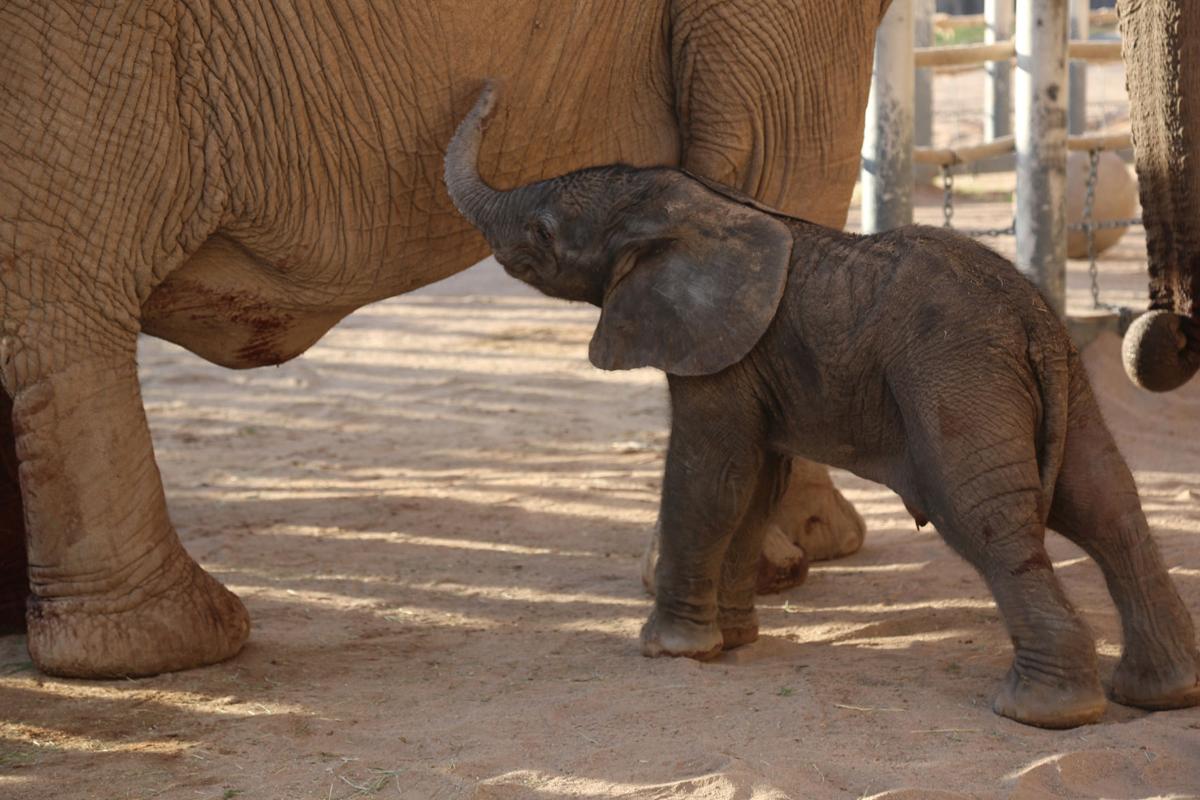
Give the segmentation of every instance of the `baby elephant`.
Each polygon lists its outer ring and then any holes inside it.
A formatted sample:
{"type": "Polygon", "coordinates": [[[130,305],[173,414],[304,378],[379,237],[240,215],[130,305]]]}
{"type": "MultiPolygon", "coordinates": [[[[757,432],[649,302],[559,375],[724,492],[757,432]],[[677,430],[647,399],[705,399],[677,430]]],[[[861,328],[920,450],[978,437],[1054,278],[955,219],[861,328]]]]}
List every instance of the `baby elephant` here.
{"type": "Polygon", "coordinates": [[[477,153],[495,93],[488,87],[458,129],[446,157],[446,184],[457,207],[486,237],[506,271],[548,295],[597,305],[602,309],[589,357],[601,369],[659,368],[667,373],[673,415],[661,506],[662,537],[654,609],[641,634],[644,653],[705,658],[756,639],[755,572],[764,529],[791,455],[833,465],[893,488],[919,521],[931,520],[946,541],[985,577],[1011,636],[1016,655],[993,710],[1024,723],[1061,729],[1098,720],[1105,708],[1093,639],[1056,580],[1043,543],[1047,525],[1079,544],[1100,565],[1123,622],[1124,652],[1113,677],[1112,699],[1151,710],[1190,706],[1200,702],[1193,624],[1151,537],[1132,477],[1103,422],[1077,352],[1055,314],[1008,261],[967,238],[942,230],[913,226],[873,236],[850,235],[787,216],[724,188],[669,168],[596,167],[503,192],[489,187],[477,174],[477,153]]]}

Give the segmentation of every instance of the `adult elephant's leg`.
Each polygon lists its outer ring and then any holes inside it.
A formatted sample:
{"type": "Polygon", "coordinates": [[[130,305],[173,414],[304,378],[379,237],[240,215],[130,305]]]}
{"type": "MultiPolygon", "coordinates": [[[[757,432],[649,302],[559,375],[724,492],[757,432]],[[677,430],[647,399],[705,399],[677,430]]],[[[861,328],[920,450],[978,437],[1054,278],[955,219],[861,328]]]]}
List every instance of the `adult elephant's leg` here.
{"type": "MultiPolygon", "coordinates": [[[[727,184],[791,214],[837,228],[844,226],[858,170],[876,29],[887,2],[838,3],[836,13],[820,0],[801,0],[795,3],[706,3],[677,0],[672,5],[671,63],[674,75],[676,112],[680,121],[681,161],[685,169],[727,184]],[[756,59],[741,58],[738,53],[756,53],[756,59]]],[[[818,544],[828,558],[856,551],[865,531],[861,518],[830,481],[824,467],[814,467],[822,480],[795,482],[785,497],[781,507],[796,509],[771,537],[775,546],[765,549],[763,590],[779,590],[802,581],[805,539],[818,544]]],[[[812,475],[814,468],[801,464],[792,470],[794,476],[812,475]]]]}
{"type": "Polygon", "coordinates": [[[17,632],[25,630],[25,608],[28,591],[28,581],[23,509],[20,495],[12,420],[12,402],[8,395],[0,388],[0,634],[17,632]]]}
{"type": "Polygon", "coordinates": [[[734,532],[739,528],[755,498],[764,461],[762,425],[757,410],[730,405],[728,389],[707,378],[672,378],[672,428],[662,491],[660,555],[655,570],[655,606],[642,632],[642,650],[648,656],[668,655],[707,659],[721,651],[724,639],[718,623],[718,591],[724,562],[734,532]],[[720,424],[713,425],[712,408],[721,406],[720,424]]]}
{"type": "MultiPolygon", "coordinates": [[[[825,467],[799,459],[789,459],[778,468],[782,499],[776,496],[771,515],[753,537],[742,537],[748,544],[742,546],[742,556],[746,547],[754,548],[753,589],[757,594],[770,594],[784,591],[802,583],[807,576],[810,561],[835,558],[851,554],[860,547],[865,533],[865,527],[856,511],[833,487],[825,467]],[[857,520],[858,525],[832,525],[831,521],[846,518],[857,520]],[[832,514],[826,507],[831,503],[837,507],[832,514]],[[814,488],[808,481],[813,479],[819,482],[814,488]],[[804,476],[797,479],[796,471],[804,476]]],[[[641,561],[642,584],[649,594],[655,594],[655,574],[661,539],[661,519],[658,519],[641,561]]]]}
{"type": "Polygon", "coordinates": [[[249,634],[248,616],[239,600],[206,573],[184,551],[169,520],[140,395],[135,360],[135,335],[128,331],[65,338],[63,331],[78,327],[77,317],[46,328],[44,335],[16,344],[16,355],[5,364],[4,385],[13,393],[13,418],[27,531],[31,595],[28,608],[29,648],[36,666],[48,673],[80,678],[145,675],[215,662],[236,654],[249,634]]]}
{"type": "Polygon", "coordinates": [[[1134,480],[1100,416],[1100,412],[1083,375],[1081,364],[1075,361],[1067,437],[1062,467],[1051,507],[1050,526],[1081,546],[1100,566],[1121,617],[1124,643],[1122,656],[1113,676],[1112,697],[1119,703],[1151,709],[1179,708],[1200,704],[1200,674],[1193,621],[1167,571],[1143,513],[1134,480]]]}
{"type": "Polygon", "coordinates": [[[27,608],[28,644],[35,664],[48,673],[86,677],[148,674],[216,661],[237,652],[249,630],[241,603],[200,569],[184,552],[169,521],[138,387],[135,359],[140,310],[155,287],[217,230],[232,204],[247,208],[246,194],[227,180],[245,172],[227,147],[230,105],[216,102],[207,88],[219,86],[224,69],[205,62],[202,52],[211,32],[222,43],[218,21],[199,27],[192,15],[164,13],[165,4],[140,4],[83,15],[65,4],[39,3],[37,14],[0,2],[0,75],[6,76],[4,109],[0,115],[0,327],[0,383],[11,399],[31,589],[27,608]]]}
{"type": "Polygon", "coordinates": [[[785,540],[802,549],[810,561],[822,561],[851,555],[860,549],[865,536],[865,523],[849,501],[837,490],[826,468],[822,465],[796,458],[792,460],[785,496],[773,515],[771,524],[778,528],[785,540]]]}

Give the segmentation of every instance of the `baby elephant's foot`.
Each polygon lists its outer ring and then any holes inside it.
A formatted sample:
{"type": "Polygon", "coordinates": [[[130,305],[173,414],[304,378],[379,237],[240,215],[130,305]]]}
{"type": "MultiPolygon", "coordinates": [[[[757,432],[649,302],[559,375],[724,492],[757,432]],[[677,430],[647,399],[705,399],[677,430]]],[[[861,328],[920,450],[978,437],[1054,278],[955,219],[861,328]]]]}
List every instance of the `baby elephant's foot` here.
{"type": "Polygon", "coordinates": [[[1011,668],[993,704],[993,712],[1025,724],[1045,728],[1058,729],[1069,728],[1096,722],[1106,711],[1106,699],[1094,670],[1088,670],[1090,674],[1077,680],[1059,680],[1052,683],[1032,679],[1011,668]]]}
{"type": "Polygon", "coordinates": [[[1113,676],[1112,699],[1119,704],[1151,710],[1163,710],[1190,707],[1200,704],[1200,677],[1198,673],[1196,656],[1192,654],[1176,659],[1174,663],[1163,665],[1139,663],[1127,654],[1119,662],[1113,676]]]}
{"type": "Polygon", "coordinates": [[[718,613],[718,623],[723,641],[722,649],[728,650],[752,643],[758,639],[759,629],[756,610],[752,607],[745,609],[737,609],[721,607],[718,613]]]}
{"type": "Polygon", "coordinates": [[[649,657],[667,656],[692,658],[703,661],[714,658],[721,652],[723,644],[722,632],[715,622],[698,623],[663,613],[657,608],[650,615],[641,632],[642,654],[649,657]]]}

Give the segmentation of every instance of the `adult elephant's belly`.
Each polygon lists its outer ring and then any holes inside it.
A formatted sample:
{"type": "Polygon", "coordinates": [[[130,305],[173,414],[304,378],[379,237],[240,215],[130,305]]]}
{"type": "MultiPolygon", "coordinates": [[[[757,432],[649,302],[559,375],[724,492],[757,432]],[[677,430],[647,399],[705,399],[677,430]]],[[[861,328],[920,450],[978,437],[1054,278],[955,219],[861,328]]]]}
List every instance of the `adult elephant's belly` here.
{"type": "Polygon", "coordinates": [[[153,290],[142,307],[142,332],[176,343],[213,363],[232,368],[247,368],[279,364],[301,354],[335,324],[362,303],[348,302],[339,292],[314,289],[275,269],[227,238],[214,235],[178,269],[153,290]]]}

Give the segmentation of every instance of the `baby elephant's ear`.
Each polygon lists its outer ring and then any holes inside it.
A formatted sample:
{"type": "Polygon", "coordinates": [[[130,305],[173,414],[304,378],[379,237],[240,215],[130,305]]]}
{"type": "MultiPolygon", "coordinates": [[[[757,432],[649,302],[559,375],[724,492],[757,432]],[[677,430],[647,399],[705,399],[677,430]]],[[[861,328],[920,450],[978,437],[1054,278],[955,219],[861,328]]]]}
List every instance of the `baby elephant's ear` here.
{"type": "Polygon", "coordinates": [[[658,245],[643,250],[623,272],[614,273],[603,302],[600,320],[590,344],[589,358],[596,367],[611,370],[652,366],[677,375],[711,375],[741,360],[759,340],[775,315],[786,282],[793,242],[789,227],[771,215],[739,203],[681,174],[671,174],[668,186],[649,218],[630,223],[658,245]]]}

